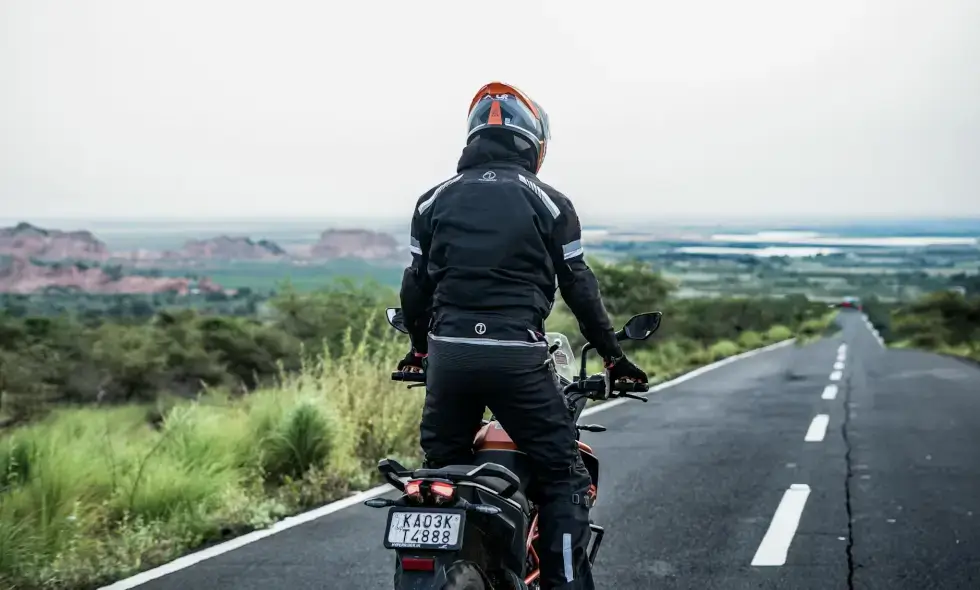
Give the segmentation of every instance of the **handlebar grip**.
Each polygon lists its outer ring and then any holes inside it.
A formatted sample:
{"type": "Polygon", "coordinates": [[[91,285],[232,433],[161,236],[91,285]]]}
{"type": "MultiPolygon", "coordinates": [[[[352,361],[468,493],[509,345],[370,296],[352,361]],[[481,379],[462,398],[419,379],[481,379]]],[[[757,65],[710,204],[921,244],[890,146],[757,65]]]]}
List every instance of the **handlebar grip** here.
{"type": "Polygon", "coordinates": [[[643,383],[623,381],[618,381],[613,384],[612,389],[619,392],[644,393],[649,390],[649,383],[643,383]]]}
{"type": "Polygon", "coordinates": [[[403,381],[425,383],[425,372],[396,371],[391,373],[391,381],[403,381]]]}

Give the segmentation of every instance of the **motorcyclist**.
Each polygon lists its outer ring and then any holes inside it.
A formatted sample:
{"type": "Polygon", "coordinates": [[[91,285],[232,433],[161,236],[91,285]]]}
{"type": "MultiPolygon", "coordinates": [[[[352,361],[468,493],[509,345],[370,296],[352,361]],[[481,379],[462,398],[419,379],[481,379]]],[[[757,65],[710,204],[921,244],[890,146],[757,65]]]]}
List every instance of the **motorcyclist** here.
{"type": "Polygon", "coordinates": [[[542,589],[594,589],[586,552],[589,541],[590,479],[578,452],[575,426],[548,367],[544,322],[553,307],[557,288],[577,319],[582,333],[603,357],[610,379],[648,380],[645,373],[624,356],[600,297],[598,282],[584,260],[580,222],[570,199],[535,176],[544,161],[550,136],[548,117],[540,105],[512,85],[494,82],[479,89],[469,106],[467,143],[458,162],[456,175],[424,193],[418,200],[412,217],[410,248],[414,260],[404,273],[400,294],[402,312],[411,336],[412,349],[398,365],[399,370],[426,370],[426,396],[420,429],[426,467],[437,468],[452,464],[473,464],[472,444],[487,406],[516,444],[535,463],[539,490],[539,548],[542,589]]]}

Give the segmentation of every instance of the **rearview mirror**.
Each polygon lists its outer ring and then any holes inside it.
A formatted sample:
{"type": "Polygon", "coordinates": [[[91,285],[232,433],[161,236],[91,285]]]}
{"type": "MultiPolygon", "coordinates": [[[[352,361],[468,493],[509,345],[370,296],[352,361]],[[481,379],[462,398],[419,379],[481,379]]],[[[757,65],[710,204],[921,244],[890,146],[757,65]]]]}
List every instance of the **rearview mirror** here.
{"type": "Polygon", "coordinates": [[[388,323],[394,328],[400,332],[408,334],[408,330],[404,323],[404,318],[400,308],[386,308],[386,315],[388,323]]]}
{"type": "Polygon", "coordinates": [[[631,340],[644,340],[657,331],[660,325],[662,316],[662,312],[646,312],[648,313],[638,314],[634,316],[626,323],[618,336],[631,340]]]}

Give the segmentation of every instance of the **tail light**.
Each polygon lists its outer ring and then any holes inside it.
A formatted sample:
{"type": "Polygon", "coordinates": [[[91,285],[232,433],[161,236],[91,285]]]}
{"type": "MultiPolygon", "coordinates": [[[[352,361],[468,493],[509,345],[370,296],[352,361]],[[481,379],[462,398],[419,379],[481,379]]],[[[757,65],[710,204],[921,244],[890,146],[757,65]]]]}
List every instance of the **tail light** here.
{"type": "Polygon", "coordinates": [[[403,571],[434,571],[435,562],[434,558],[425,558],[403,557],[401,559],[401,566],[403,571]]]}
{"type": "Polygon", "coordinates": [[[437,504],[442,504],[450,501],[453,499],[455,492],[455,487],[452,483],[436,481],[432,481],[429,486],[429,491],[431,496],[437,504]]]}
{"type": "Polygon", "coordinates": [[[413,480],[406,483],[405,488],[405,493],[413,502],[420,503],[422,502],[421,489],[421,480],[413,480]]]}

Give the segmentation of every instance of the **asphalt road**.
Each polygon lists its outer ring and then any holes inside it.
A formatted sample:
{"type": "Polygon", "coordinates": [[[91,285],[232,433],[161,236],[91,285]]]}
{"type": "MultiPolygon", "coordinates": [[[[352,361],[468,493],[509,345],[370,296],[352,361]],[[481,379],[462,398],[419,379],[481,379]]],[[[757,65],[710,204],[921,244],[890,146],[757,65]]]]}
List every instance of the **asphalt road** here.
{"type": "MultiPolygon", "coordinates": [[[[609,432],[587,435],[602,461],[598,504],[593,517],[608,530],[594,571],[599,588],[638,589],[854,589],[873,590],[980,589],[980,368],[950,358],[914,351],[884,350],[857,314],[842,314],[842,334],[802,347],[788,346],[729,364],[653,395],[651,403],[627,403],[587,418],[608,427],[609,432]]],[[[144,590],[390,589],[393,556],[381,547],[385,512],[356,505],[142,584],[144,590]]]]}

